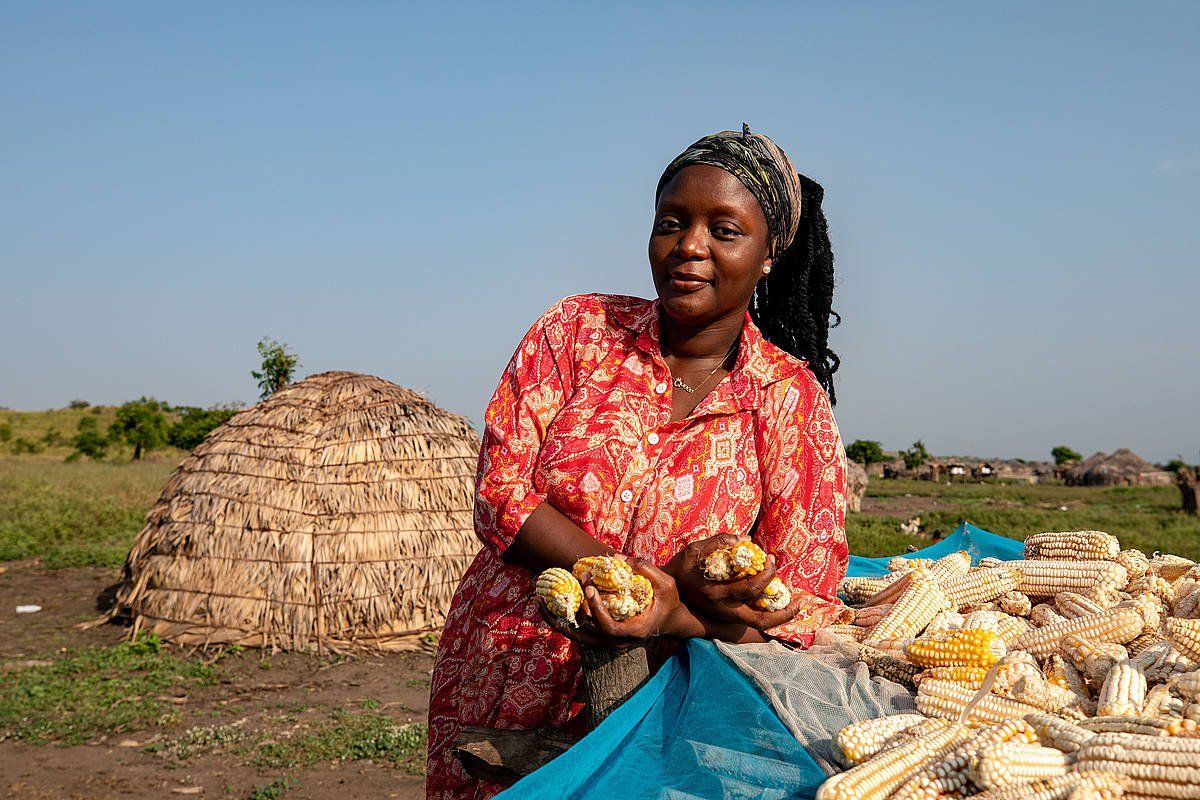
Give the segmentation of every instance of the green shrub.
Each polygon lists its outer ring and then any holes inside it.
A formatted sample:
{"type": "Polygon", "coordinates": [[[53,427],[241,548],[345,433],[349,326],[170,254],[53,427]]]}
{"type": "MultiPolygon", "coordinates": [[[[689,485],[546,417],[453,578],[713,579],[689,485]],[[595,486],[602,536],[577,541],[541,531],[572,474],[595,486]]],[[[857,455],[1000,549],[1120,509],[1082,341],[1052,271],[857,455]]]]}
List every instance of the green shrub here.
{"type": "Polygon", "coordinates": [[[199,445],[212,430],[224,423],[237,413],[238,408],[230,406],[205,409],[190,407],[179,407],[175,410],[181,414],[181,418],[169,427],[167,434],[167,442],[174,447],[189,450],[199,445]]]}

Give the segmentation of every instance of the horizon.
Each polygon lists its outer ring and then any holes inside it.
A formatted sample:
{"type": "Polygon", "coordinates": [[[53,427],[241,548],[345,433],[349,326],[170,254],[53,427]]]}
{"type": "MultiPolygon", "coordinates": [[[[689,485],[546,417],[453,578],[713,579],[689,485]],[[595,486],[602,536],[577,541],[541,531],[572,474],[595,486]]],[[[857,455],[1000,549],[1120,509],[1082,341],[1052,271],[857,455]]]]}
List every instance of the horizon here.
{"type": "Polygon", "coordinates": [[[801,171],[821,182],[838,266],[834,307],[845,319],[829,340],[842,359],[835,412],[844,440],[872,439],[895,451],[923,439],[930,451],[1042,460],[1063,443],[1084,454],[1128,448],[1153,463],[1200,458],[1195,297],[1199,297],[1200,113],[1191,76],[1200,74],[1200,6],[1176,1],[1130,11],[1117,3],[969,7],[917,2],[879,8],[765,4],[754,11],[769,27],[729,25],[728,3],[565,8],[549,5],[325,9],[266,4],[249,9],[167,7],[146,3],[107,8],[50,3],[9,8],[0,53],[9,123],[0,130],[5,186],[0,192],[0,270],[8,304],[0,320],[0,406],[37,410],[65,406],[72,398],[110,406],[148,394],[173,404],[254,403],[255,343],[265,335],[290,344],[302,361],[298,376],[335,369],[370,373],[420,392],[476,425],[518,338],[544,309],[566,294],[595,291],[648,296],[645,247],[653,188],[665,163],[698,136],[745,123],[777,140],[801,171]]]}

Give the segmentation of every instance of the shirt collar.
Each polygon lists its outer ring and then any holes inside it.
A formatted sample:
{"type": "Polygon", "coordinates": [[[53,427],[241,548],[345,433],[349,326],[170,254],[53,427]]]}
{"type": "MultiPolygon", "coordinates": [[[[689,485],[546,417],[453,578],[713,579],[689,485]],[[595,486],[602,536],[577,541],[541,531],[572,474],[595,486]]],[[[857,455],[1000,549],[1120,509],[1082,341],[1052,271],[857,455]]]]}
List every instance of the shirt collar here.
{"type": "MultiPolygon", "coordinates": [[[[794,357],[767,341],[747,311],[744,318],[738,354],[732,371],[702,402],[696,413],[726,413],[738,410],[760,408],[764,390],[770,384],[796,376],[807,366],[807,362],[794,357]]],[[[634,345],[652,356],[661,357],[659,316],[660,300],[648,301],[635,298],[621,298],[629,302],[614,303],[609,309],[610,316],[618,324],[636,334],[634,345]]]]}

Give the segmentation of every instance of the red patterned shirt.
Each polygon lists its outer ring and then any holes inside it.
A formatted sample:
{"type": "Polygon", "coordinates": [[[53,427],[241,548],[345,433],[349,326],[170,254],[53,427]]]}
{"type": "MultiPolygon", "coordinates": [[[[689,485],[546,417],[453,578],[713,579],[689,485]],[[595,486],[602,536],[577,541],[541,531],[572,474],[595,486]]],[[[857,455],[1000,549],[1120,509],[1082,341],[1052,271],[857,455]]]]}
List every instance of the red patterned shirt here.
{"type": "Polygon", "coordinates": [[[499,789],[467,778],[448,750],[462,725],[514,728],[563,727],[579,710],[579,656],[572,642],[543,623],[533,594],[533,574],[500,558],[533,510],[546,501],[607,547],[663,565],[690,542],[721,533],[747,534],[762,511],[754,539],[776,558],[778,575],[807,600],[795,618],[768,633],[807,647],[814,629],[830,622],[841,608],[834,593],[849,560],[844,530],[846,480],[844,451],[826,395],[804,363],[765,341],[747,313],[735,367],[685,419],[671,422],[671,375],[659,347],[659,302],[621,296],[582,295],[564,299],[540,318],[518,346],[487,409],[477,481],[475,529],[485,545],[462,580],[445,624],[431,686],[428,794],[431,798],[487,797],[499,789]]]}

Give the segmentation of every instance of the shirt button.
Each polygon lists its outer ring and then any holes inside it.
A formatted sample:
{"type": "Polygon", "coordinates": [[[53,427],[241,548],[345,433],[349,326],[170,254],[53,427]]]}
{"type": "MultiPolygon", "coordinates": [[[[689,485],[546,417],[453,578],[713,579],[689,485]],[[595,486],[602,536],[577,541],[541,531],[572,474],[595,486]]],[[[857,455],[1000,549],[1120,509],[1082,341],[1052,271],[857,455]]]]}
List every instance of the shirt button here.
{"type": "Polygon", "coordinates": [[[620,496],[622,501],[628,503],[633,499],[633,492],[629,489],[623,490],[620,496]]]}
{"type": "Polygon", "coordinates": [[[652,445],[656,445],[659,443],[660,439],[657,433],[652,432],[647,436],[647,441],[652,445]]]}
{"type": "Polygon", "coordinates": [[[665,382],[661,382],[656,385],[654,390],[657,394],[661,395],[665,393],[667,388],[667,384],[665,382]]]}

